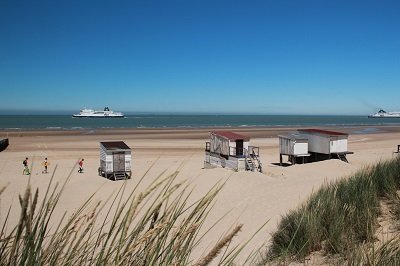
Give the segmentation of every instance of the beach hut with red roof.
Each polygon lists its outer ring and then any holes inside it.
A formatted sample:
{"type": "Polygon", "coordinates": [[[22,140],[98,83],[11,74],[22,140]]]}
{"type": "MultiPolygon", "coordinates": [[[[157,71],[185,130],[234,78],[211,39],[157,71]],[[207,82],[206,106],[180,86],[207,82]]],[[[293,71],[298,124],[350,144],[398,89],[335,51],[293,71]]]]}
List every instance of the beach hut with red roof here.
{"type": "Polygon", "coordinates": [[[214,131],[210,133],[210,141],[206,142],[205,157],[205,163],[204,161],[205,168],[221,167],[231,169],[236,171],[249,170],[262,172],[262,165],[259,156],[259,147],[249,146],[250,138],[247,136],[228,131],[214,131]]]}
{"type": "Polygon", "coordinates": [[[348,154],[352,154],[353,152],[348,151],[348,134],[340,132],[318,129],[298,129],[298,132],[307,137],[308,141],[308,151],[315,154],[315,156],[322,155],[328,155],[328,159],[333,155],[343,161],[348,162],[346,155],[348,154]]]}

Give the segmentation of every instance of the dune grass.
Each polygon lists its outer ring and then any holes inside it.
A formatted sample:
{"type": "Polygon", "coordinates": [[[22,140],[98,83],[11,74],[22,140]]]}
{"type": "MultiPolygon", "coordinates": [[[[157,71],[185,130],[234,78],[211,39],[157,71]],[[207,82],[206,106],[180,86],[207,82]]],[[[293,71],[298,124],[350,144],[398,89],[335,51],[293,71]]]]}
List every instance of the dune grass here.
{"type": "Polygon", "coordinates": [[[371,245],[361,245],[354,249],[347,257],[340,260],[340,264],[355,265],[400,265],[400,237],[398,236],[392,239],[377,246],[371,245]]]}
{"type": "MultiPolygon", "coordinates": [[[[390,198],[396,195],[396,191],[400,189],[400,157],[365,168],[348,178],[326,184],[316,192],[302,205],[296,210],[290,212],[282,218],[277,231],[272,236],[272,242],[263,261],[265,263],[275,260],[302,259],[314,251],[323,251],[329,254],[339,254],[343,257],[348,258],[354,255],[354,251],[361,243],[373,241],[378,217],[380,213],[379,202],[382,197],[390,198]]],[[[375,252],[381,254],[387,254],[386,250],[399,243],[398,238],[375,252]]]]}
{"type": "MultiPolygon", "coordinates": [[[[68,180],[61,186],[53,185],[52,180],[39,204],[39,190],[31,191],[31,186],[27,186],[24,195],[19,197],[21,209],[18,225],[8,225],[11,206],[1,227],[0,238],[0,265],[163,265],[183,265],[194,264],[198,266],[207,265],[217,257],[220,265],[231,265],[244,246],[239,245],[227,251],[230,241],[241,231],[242,225],[237,225],[214,245],[203,257],[193,259],[192,253],[195,247],[207,236],[199,233],[213,205],[216,196],[222,187],[217,185],[194,204],[187,204],[190,196],[189,186],[175,181],[178,171],[166,177],[160,177],[145,190],[141,192],[137,191],[137,186],[127,197],[125,190],[128,183],[124,183],[114,197],[103,203],[92,203],[93,195],[71,214],[65,213],[63,217],[57,221],[52,217],[56,208],[61,208],[58,204],[68,180]]],[[[210,228],[203,229],[206,233],[210,228]]]]}
{"type": "Polygon", "coordinates": [[[399,191],[391,197],[392,206],[391,210],[392,209],[393,218],[396,220],[396,225],[400,232],[400,191],[399,191]]]}

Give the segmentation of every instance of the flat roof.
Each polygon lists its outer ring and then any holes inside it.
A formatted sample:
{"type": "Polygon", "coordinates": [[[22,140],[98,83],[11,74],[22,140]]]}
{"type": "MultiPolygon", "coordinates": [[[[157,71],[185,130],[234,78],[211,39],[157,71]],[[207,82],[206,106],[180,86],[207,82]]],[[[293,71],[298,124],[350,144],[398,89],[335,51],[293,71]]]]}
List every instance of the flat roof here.
{"type": "Polygon", "coordinates": [[[214,131],[210,133],[220,136],[221,136],[230,140],[243,140],[248,141],[251,139],[247,136],[239,134],[229,131],[214,131]]]}
{"type": "Polygon", "coordinates": [[[129,146],[128,146],[122,141],[108,141],[106,142],[99,142],[108,150],[130,150],[129,146]]]}
{"type": "Polygon", "coordinates": [[[308,140],[308,137],[306,135],[299,133],[288,133],[286,134],[282,134],[277,136],[280,137],[293,140],[308,140]]]}
{"type": "Polygon", "coordinates": [[[316,129],[298,129],[299,132],[310,133],[320,134],[324,135],[335,136],[348,136],[348,134],[346,133],[339,132],[326,130],[316,129]]]}

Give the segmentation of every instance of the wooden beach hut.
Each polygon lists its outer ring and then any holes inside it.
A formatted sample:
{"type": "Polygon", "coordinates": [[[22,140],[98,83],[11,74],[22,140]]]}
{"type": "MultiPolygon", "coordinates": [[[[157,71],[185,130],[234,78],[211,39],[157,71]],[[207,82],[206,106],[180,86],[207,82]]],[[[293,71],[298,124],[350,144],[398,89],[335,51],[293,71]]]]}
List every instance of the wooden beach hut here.
{"type": "Polygon", "coordinates": [[[204,168],[222,167],[238,171],[246,170],[262,172],[262,165],[259,156],[259,147],[251,146],[249,145],[250,139],[249,137],[229,131],[215,131],[210,133],[210,141],[206,142],[205,157],[204,168]]]}
{"type": "Polygon", "coordinates": [[[287,133],[289,134],[284,134],[277,136],[279,137],[280,155],[280,165],[282,165],[282,156],[284,155],[288,156],[288,160],[294,165],[299,157],[302,161],[303,164],[305,159],[310,155],[308,151],[308,139],[305,135],[298,133],[287,133]]]}
{"type": "Polygon", "coordinates": [[[346,133],[317,129],[299,129],[298,132],[306,136],[308,140],[308,151],[314,153],[316,158],[319,154],[324,155],[328,155],[328,158],[331,158],[332,154],[342,161],[348,162],[346,155],[349,154],[353,154],[353,152],[348,151],[348,134],[346,133]]]}
{"type": "Polygon", "coordinates": [[[132,174],[131,169],[131,159],[132,161],[131,153],[131,149],[122,141],[110,141],[106,142],[100,142],[100,160],[99,175],[115,181],[120,180],[130,179],[132,174]]]}

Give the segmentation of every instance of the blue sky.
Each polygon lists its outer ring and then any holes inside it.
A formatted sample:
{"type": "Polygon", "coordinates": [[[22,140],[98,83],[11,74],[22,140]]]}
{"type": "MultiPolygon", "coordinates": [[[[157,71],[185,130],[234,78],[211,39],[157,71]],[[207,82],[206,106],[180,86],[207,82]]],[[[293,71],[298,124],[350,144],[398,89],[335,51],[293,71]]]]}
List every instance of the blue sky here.
{"type": "Polygon", "coordinates": [[[367,114],[382,108],[392,111],[400,111],[400,1],[392,1],[182,1],[2,1],[0,11],[0,82],[1,102],[0,113],[52,111],[77,111],[83,107],[102,108],[106,105],[115,110],[133,112],[232,113],[271,114],[367,114]]]}

